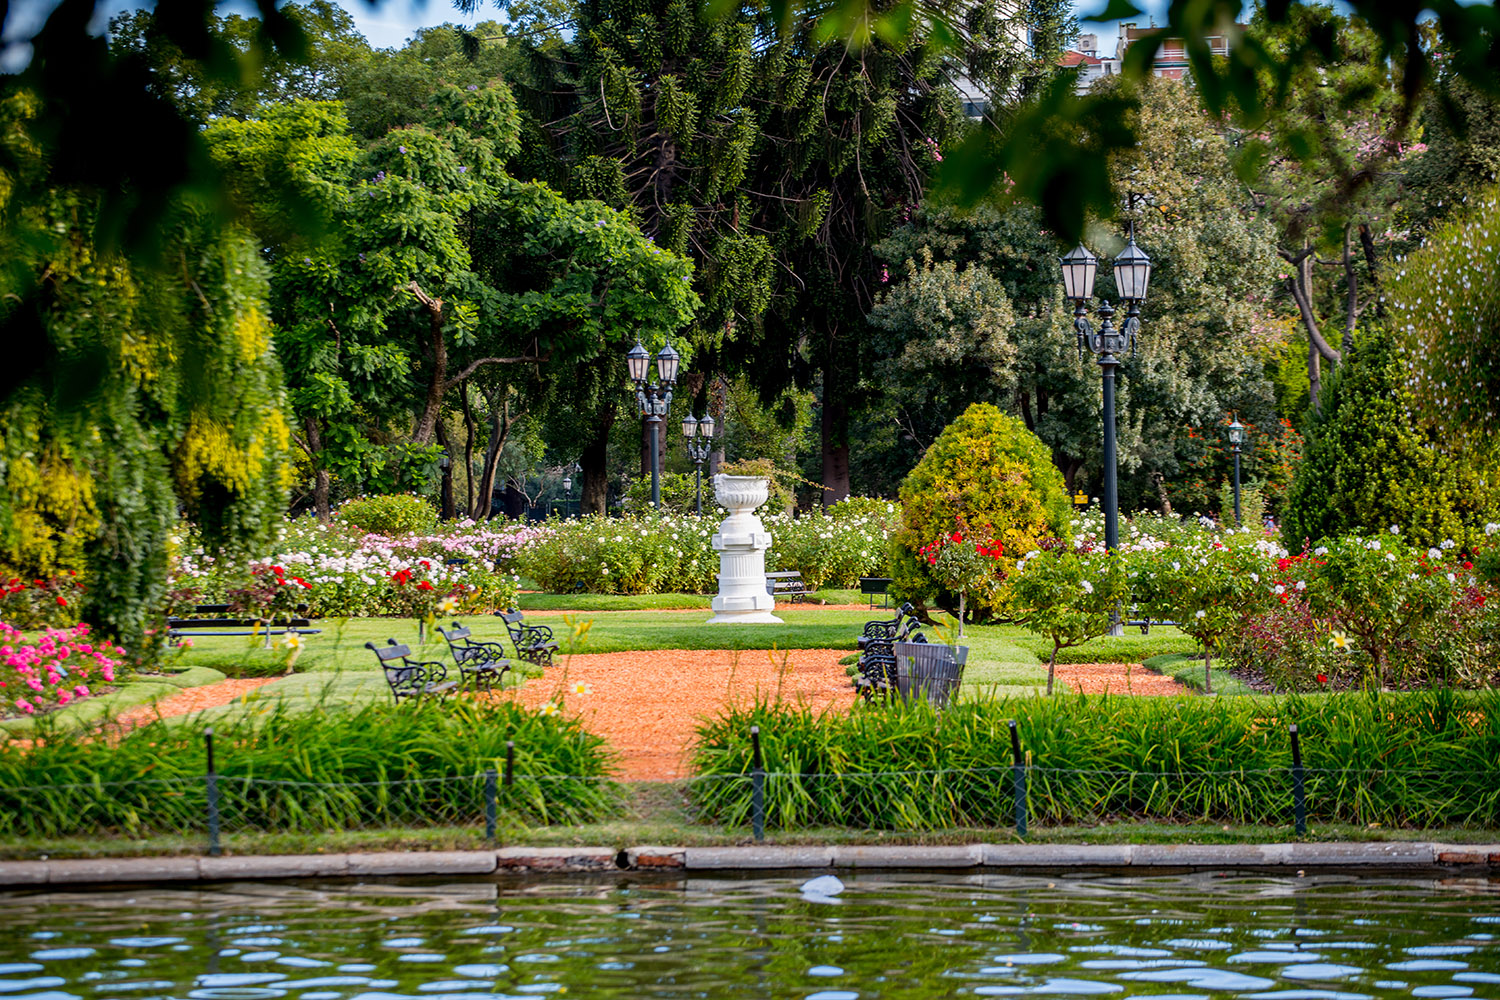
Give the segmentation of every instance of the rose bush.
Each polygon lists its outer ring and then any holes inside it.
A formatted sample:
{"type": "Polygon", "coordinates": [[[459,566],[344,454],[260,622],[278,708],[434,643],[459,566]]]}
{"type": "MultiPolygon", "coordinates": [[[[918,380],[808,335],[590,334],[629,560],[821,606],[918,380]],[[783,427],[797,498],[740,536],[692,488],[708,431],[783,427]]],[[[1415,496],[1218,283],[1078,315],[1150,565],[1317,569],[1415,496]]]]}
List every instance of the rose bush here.
{"type": "Polygon", "coordinates": [[[93,640],[87,624],[78,624],[66,629],[47,629],[37,638],[29,638],[9,623],[0,620],[0,717],[41,714],[91,696],[98,684],[113,682],[125,650],[110,644],[93,640]]]}

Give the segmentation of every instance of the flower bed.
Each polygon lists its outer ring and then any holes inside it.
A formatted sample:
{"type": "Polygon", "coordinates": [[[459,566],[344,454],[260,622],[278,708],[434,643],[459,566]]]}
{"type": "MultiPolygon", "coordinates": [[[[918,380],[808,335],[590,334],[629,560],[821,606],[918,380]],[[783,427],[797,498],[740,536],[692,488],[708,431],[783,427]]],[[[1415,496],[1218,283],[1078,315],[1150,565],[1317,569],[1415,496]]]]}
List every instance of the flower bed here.
{"type": "Polygon", "coordinates": [[[91,640],[89,625],[79,624],[67,629],[47,629],[37,638],[30,638],[6,622],[0,620],[0,719],[44,713],[96,694],[94,685],[112,682],[124,650],[110,644],[91,640]]]}

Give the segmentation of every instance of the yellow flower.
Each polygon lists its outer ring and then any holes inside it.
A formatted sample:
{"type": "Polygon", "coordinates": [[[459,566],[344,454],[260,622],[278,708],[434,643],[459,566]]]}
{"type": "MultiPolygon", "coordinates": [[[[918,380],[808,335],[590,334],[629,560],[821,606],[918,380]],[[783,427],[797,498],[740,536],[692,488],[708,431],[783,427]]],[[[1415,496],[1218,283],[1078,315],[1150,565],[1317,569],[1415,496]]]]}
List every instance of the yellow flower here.
{"type": "Polygon", "coordinates": [[[445,615],[455,613],[458,608],[458,603],[456,599],[450,596],[438,603],[436,610],[440,613],[445,615]]]}
{"type": "Polygon", "coordinates": [[[292,632],[285,635],[283,640],[283,644],[286,648],[295,650],[301,648],[304,643],[299,633],[292,632]]]}
{"type": "Polygon", "coordinates": [[[1352,646],[1352,642],[1344,632],[1335,630],[1331,632],[1330,639],[1335,650],[1341,652],[1348,652],[1352,646]]]}
{"type": "Polygon", "coordinates": [[[591,685],[585,682],[576,682],[572,687],[572,693],[579,695],[587,695],[592,693],[591,685]]]}
{"type": "Polygon", "coordinates": [[[559,714],[560,710],[556,703],[549,702],[540,707],[540,714],[544,716],[554,716],[559,714]]]}

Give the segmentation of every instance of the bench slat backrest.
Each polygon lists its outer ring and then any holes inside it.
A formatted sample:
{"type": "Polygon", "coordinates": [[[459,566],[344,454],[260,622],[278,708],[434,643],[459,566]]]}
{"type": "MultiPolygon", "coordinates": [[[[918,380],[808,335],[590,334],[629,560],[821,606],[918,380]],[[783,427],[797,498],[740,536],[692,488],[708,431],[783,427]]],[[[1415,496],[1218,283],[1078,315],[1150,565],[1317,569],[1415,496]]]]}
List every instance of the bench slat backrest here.
{"type": "Polygon", "coordinates": [[[374,651],[380,661],[384,663],[390,660],[407,658],[411,653],[409,646],[402,644],[396,644],[395,639],[390,639],[388,645],[383,647],[377,646],[372,642],[366,642],[366,647],[374,651]]]}
{"type": "Polygon", "coordinates": [[[466,639],[472,635],[472,630],[468,627],[459,625],[456,621],[451,629],[445,629],[438,625],[438,630],[448,642],[452,643],[457,640],[466,639]]]}
{"type": "Polygon", "coordinates": [[[523,612],[517,610],[503,613],[499,616],[507,626],[513,625],[521,622],[523,618],[523,612]]]}

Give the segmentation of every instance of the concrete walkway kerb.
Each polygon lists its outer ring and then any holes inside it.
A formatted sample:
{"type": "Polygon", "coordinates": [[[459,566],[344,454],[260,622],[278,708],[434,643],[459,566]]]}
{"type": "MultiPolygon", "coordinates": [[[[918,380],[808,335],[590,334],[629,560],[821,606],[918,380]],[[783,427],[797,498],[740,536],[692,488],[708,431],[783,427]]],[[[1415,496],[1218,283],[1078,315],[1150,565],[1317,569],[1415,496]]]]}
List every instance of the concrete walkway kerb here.
{"type": "Polygon", "coordinates": [[[620,851],[609,847],[513,847],[483,851],[403,852],[269,856],[106,858],[0,862],[0,886],[21,886],[277,879],[476,875],[523,873],[582,873],[680,871],[866,869],[1202,868],[1313,869],[1422,869],[1462,867],[1500,870],[1500,845],[1455,845],[1427,842],[1233,844],[1229,845],[1156,845],[983,844],[930,846],[866,845],[796,846],[767,845],[708,847],[639,846],[620,851]]]}

